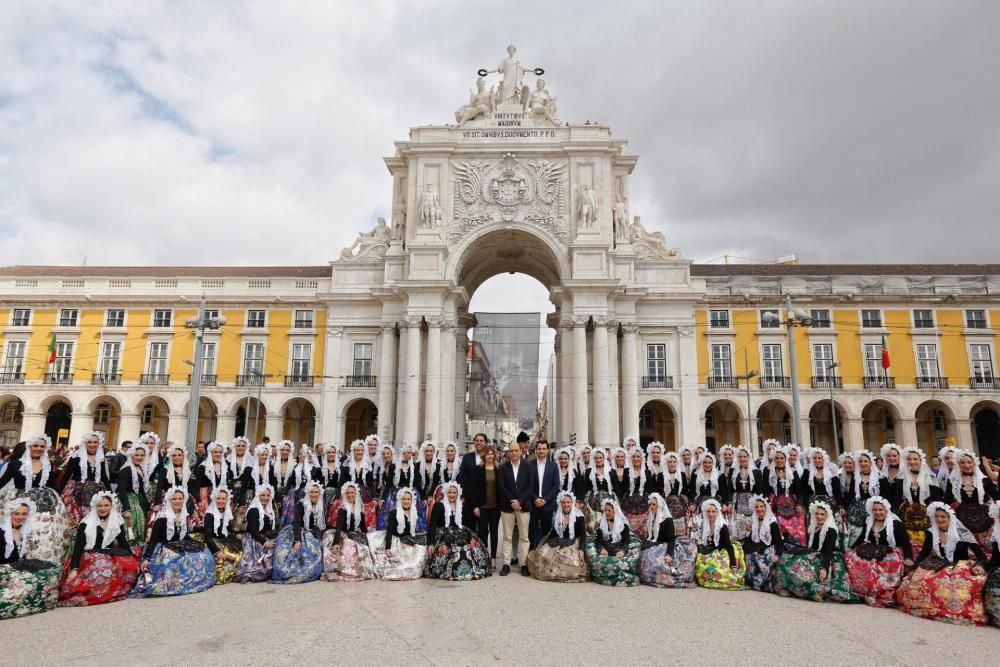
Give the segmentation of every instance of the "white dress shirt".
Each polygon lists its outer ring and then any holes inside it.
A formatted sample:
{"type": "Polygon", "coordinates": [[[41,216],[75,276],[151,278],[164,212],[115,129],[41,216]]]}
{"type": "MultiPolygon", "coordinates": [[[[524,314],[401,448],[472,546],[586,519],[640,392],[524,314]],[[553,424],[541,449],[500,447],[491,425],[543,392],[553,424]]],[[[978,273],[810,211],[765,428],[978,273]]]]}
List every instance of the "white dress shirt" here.
{"type": "Polygon", "coordinates": [[[538,493],[539,497],[543,497],[543,490],[544,472],[547,461],[536,461],[537,468],[538,484],[538,493]]]}

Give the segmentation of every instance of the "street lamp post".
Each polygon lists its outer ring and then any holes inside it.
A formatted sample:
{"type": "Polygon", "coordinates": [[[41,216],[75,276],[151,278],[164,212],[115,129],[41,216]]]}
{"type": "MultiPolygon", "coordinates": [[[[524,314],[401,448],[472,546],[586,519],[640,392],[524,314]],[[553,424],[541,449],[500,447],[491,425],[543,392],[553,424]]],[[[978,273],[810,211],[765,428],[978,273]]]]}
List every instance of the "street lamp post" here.
{"type": "MultiPolygon", "coordinates": [[[[255,406],[253,429],[253,436],[256,441],[257,434],[259,427],[259,417],[262,388],[266,379],[273,377],[273,374],[264,374],[255,369],[250,369],[250,374],[257,379],[250,385],[256,384],[257,388],[257,398],[255,406]]],[[[246,420],[249,424],[249,411],[246,420]]],[[[248,393],[248,407],[249,405],[249,391],[248,393]]]]}
{"type": "Polygon", "coordinates": [[[187,429],[186,444],[189,454],[194,454],[196,445],[200,406],[200,393],[204,348],[203,338],[205,329],[218,330],[225,322],[225,318],[221,316],[210,318],[206,317],[205,299],[201,299],[197,317],[186,319],[185,327],[194,330],[195,338],[194,360],[189,362],[192,367],[187,429]]]}
{"type": "Polygon", "coordinates": [[[837,422],[836,421],[836,409],[833,391],[836,377],[829,372],[841,365],[838,361],[827,365],[827,379],[829,386],[829,398],[831,414],[831,418],[834,452],[834,456],[839,455],[840,451],[837,422]]]}
{"type": "Polygon", "coordinates": [[[801,417],[796,354],[795,347],[794,327],[799,326],[808,327],[812,325],[812,318],[802,310],[792,311],[791,296],[786,294],[785,303],[786,314],[783,321],[775,313],[766,313],[763,319],[769,322],[783,322],[787,331],[791,378],[792,401],[794,428],[796,443],[801,445],[803,441],[801,425],[801,417]]]}

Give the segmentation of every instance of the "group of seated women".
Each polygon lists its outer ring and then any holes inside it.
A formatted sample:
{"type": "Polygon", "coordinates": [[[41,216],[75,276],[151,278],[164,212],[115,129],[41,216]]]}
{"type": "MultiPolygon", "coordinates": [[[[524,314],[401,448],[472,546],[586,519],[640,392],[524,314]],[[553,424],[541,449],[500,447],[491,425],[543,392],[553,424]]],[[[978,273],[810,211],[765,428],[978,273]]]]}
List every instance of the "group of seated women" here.
{"type": "MultiPolygon", "coordinates": [[[[61,474],[50,465],[48,438],[37,435],[24,443],[3,474],[11,489],[0,495],[0,618],[39,612],[61,605],[93,605],[134,597],[190,595],[224,583],[439,579],[472,580],[490,576],[493,563],[480,535],[462,522],[469,516],[457,478],[457,449],[438,460],[434,445],[396,450],[373,439],[355,442],[343,457],[334,447],[256,446],[238,438],[229,449],[212,442],[194,474],[181,447],[161,450],[157,436],[147,433],[127,453],[114,489],[105,469],[101,435],[88,434],[61,474]]],[[[941,472],[932,474],[921,451],[887,444],[877,456],[865,451],[842,456],[836,466],[823,451],[770,445],[759,462],[744,448],[723,447],[719,456],[685,446],[676,454],[653,442],[644,450],[629,438],[623,448],[562,448],[556,454],[561,486],[550,529],[528,556],[527,569],[539,580],[669,588],[748,589],[813,600],[895,606],[915,616],[968,624],[1000,623],[1000,510],[996,483],[982,472],[976,454],[962,450],[943,451],[941,472]]]]}

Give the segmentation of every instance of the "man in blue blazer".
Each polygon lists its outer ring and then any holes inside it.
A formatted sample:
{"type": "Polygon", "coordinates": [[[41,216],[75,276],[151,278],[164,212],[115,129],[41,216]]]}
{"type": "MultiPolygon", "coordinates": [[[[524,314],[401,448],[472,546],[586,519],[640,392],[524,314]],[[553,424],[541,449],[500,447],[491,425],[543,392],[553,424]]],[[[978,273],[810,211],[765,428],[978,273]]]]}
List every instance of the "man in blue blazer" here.
{"type": "Polygon", "coordinates": [[[487,435],[478,432],[473,439],[474,450],[465,454],[460,463],[457,480],[463,491],[463,525],[475,533],[477,529],[477,519],[473,513],[473,504],[472,499],[476,497],[476,491],[473,487],[476,477],[476,469],[481,463],[482,453],[487,444],[487,435]]]}
{"type": "Polygon", "coordinates": [[[537,441],[535,447],[535,459],[534,463],[536,480],[533,489],[533,498],[530,512],[529,533],[530,549],[534,549],[545,536],[551,531],[553,514],[556,508],[556,498],[559,492],[560,482],[558,467],[549,457],[549,442],[543,438],[537,441]]]}
{"type": "Polygon", "coordinates": [[[526,448],[528,436],[522,432],[518,437],[516,442],[510,444],[508,451],[508,461],[501,465],[499,471],[499,486],[501,521],[503,528],[503,538],[502,547],[503,565],[499,574],[506,577],[509,573],[512,555],[512,537],[516,525],[518,533],[518,559],[521,564],[521,574],[526,576],[530,574],[526,565],[529,546],[529,533],[530,511],[537,484],[535,477],[535,466],[522,458],[522,448],[526,448]]]}

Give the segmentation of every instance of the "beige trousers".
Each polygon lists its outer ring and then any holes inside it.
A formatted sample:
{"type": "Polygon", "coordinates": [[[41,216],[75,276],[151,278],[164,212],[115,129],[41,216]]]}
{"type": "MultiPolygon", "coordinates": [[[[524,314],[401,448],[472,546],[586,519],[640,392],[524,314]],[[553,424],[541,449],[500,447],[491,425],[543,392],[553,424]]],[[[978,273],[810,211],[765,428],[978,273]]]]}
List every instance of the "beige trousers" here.
{"type": "Polygon", "coordinates": [[[518,531],[518,557],[520,565],[526,565],[529,547],[529,529],[530,511],[516,511],[514,512],[501,512],[501,522],[503,529],[502,551],[503,565],[510,565],[512,558],[512,539],[515,523],[518,531]]]}

